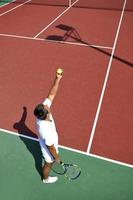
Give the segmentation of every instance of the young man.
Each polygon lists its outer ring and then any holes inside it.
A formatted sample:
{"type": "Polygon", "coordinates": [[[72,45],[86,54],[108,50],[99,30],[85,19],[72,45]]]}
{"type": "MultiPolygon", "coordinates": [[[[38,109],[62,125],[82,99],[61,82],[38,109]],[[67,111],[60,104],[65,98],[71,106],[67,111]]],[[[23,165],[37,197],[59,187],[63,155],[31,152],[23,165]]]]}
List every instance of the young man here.
{"type": "Polygon", "coordinates": [[[62,69],[58,69],[56,72],[56,76],[53,84],[52,87],[49,92],[48,96],[44,101],[43,103],[37,105],[34,110],[34,114],[36,117],[36,124],[38,135],[40,145],[43,156],[45,160],[45,161],[44,165],[42,169],[43,175],[43,182],[46,183],[53,183],[57,181],[58,179],[58,177],[50,177],[49,174],[51,167],[53,162],[60,162],[59,154],[58,149],[58,135],[56,129],[55,123],[53,118],[51,112],[50,108],[56,95],[59,85],[61,79],[63,74],[63,70],[62,69]]]}

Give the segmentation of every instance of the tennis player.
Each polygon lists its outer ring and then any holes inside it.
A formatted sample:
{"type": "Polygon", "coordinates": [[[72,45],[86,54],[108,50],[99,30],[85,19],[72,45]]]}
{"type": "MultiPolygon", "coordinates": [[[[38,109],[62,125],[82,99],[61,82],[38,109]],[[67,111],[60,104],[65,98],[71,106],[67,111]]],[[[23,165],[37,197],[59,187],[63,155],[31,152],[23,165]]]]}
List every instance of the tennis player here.
{"type": "Polygon", "coordinates": [[[55,79],[51,89],[50,90],[48,96],[44,101],[43,103],[37,105],[34,110],[34,114],[36,118],[36,124],[39,141],[39,142],[43,156],[45,160],[44,166],[42,167],[43,177],[43,183],[53,183],[57,181],[58,179],[58,177],[53,177],[49,176],[49,175],[51,168],[53,162],[60,162],[58,147],[58,135],[55,124],[54,120],[51,113],[51,105],[57,93],[59,85],[61,79],[63,74],[63,70],[61,69],[57,69],[55,79]]]}

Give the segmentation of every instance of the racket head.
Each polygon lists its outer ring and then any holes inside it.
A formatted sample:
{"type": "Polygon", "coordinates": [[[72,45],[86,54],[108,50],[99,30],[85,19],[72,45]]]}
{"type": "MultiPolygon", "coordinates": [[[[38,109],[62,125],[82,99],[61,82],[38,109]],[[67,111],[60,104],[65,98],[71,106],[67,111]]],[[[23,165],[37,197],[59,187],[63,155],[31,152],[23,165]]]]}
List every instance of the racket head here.
{"type": "Polygon", "coordinates": [[[64,166],[66,169],[65,175],[69,180],[73,180],[77,179],[80,175],[81,173],[81,169],[78,165],[72,164],[64,164],[64,166]]]}
{"type": "Polygon", "coordinates": [[[64,165],[64,164],[56,162],[55,161],[52,165],[51,169],[53,169],[51,170],[57,174],[62,175],[64,175],[66,173],[66,169],[64,165]]]}

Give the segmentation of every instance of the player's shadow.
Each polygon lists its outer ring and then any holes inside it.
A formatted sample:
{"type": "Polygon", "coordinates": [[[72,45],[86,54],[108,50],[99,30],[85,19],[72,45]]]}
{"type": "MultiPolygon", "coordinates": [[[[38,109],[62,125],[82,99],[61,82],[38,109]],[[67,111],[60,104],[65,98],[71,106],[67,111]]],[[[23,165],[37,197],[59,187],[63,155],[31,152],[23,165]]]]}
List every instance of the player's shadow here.
{"type": "MultiPolygon", "coordinates": [[[[73,44],[74,42],[76,43],[80,43],[85,45],[89,47],[90,48],[92,48],[99,52],[104,54],[110,57],[111,57],[111,53],[107,52],[109,51],[104,50],[101,48],[93,45],[83,40],[77,30],[73,27],[67,25],[61,24],[58,25],[54,27],[58,29],[60,29],[63,33],[63,35],[50,35],[46,37],[47,40],[52,41],[59,42],[59,43],[63,42],[70,41],[72,40],[73,44]]],[[[133,63],[129,62],[129,61],[124,59],[118,56],[114,55],[113,54],[113,58],[118,61],[127,65],[130,67],[133,67],[133,63]]]]}
{"type": "Polygon", "coordinates": [[[27,112],[27,108],[25,107],[23,107],[23,111],[21,119],[13,125],[14,129],[16,129],[20,135],[19,137],[33,157],[35,162],[35,167],[41,178],[42,180],[42,155],[40,147],[38,141],[32,140],[31,136],[32,137],[36,138],[35,137],[35,133],[30,130],[27,126],[25,122],[26,122],[27,112]],[[31,137],[29,139],[23,136],[27,136],[31,137]]]}

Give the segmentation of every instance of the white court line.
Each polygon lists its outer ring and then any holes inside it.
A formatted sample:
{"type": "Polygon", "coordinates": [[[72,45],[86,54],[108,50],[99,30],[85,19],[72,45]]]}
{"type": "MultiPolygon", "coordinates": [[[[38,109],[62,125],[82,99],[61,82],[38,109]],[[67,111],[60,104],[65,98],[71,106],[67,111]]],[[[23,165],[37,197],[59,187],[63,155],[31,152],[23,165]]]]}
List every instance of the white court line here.
{"type": "Polygon", "coordinates": [[[112,50],[113,48],[108,46],[96,45],[90,44],[86,44],[78,42],[73,42],[63,41],[59,41],[46,39],[44,40],[55,43],[67,44],[81,46],[89,47],[93,47],[103,49],[108,49],[112,50]]]}
{"type": "Polygon", "coordinates": [[[0,36],[7,37],[15,38],[24,39],[33,40],[37,40],[44,41],[44,39],[38,38],[35,39],[35,38],[27,36],[23,36],[10,34],[2,34],[4,33],[0,34],[0,36]]]}
{"type": "MultiPolygon", "coordinates": [[[[76,153],[82,154],[88,156],[103,160],[109,162],[116,164],[121,165],[125,167],[133,168],[133,165],[132,165],[122,162],[110,159],[104,157],[89,153],[89,154],[83,151],[82,151],[68,147],[61,145],[59,145],[60,148],[75,152],[76,153]]],[[[27,136],[23,134],[19,134],[15,132],[0,128],[0,130],[2,133],[6,133],[20,137],[26,138],[31,140],[39,142],[38,141],[38,139],[33,137],[27,136]]]]}
{"type": "Polygon", "coordinates": [[[91,150],[92,143],[94,136],[94,135],[96,128],[98,120],[99,115],[100,113],[101,107],[103,100],[103,96],[104,98],[105,91],[107,84],[107,83],[109,76],[110,71],[112,63],[115,50],[117,41],[118,39],[119,34],[122,22],[122,21],[124,14],[125,9],[127,1],[128,0],[125,0],[124,3],[120,18],[116,34],[114,42],[113,48],[109,62],[105,78],[101,94],[98,106],[96,113],[95,120],[94,118],[94,123],[92,129],[89,141],[87,151],[87,153],[90,153],[90,148],[91,150]]]}
{"type": "Polygon", "coordinates": [[[1,8],[10,4],[16,1],[17,0],[13,0],[0,6],[0,8],[1,8]]]}
{"type": "Polygon", "coordinates": [[[6,11],[6,12],[0,14],[0,17],[18,8],[19,7],[20,7],[31,1],[32,0],[29,0],[17,6],[15,6],[15,7],[11,9],[6,11]]]}
{"type": "Polygon", "coordinates": [[[43,38],[45,39],[40,38],[36,38],[25,36],[16,35],[8,34],[0,34],[0,36],[6,37],[17,38],[21,39],[34,40],[43,41],[57,43],[65,44],[72,45],[83,46],[88,47],[92,47],[104,49],[108,49],[112,50],[112,47],[106,46],[95,45],[91,44],[89,45],[81,43],[72,42],[62,41],[58,41],[50,40],[43,38]]]}
{"type": "Polygon", "coordinates": [[[49,24],[42,30],[37,34],[33,37],[36,38],[43,32],[47,29],[49,28],[47,27],[49,27],[58,19],[71,8],[74,4],[78,2],[80,0],[78,0],[76,1],[72,4],[66,9],[58,16],[49,24]]]}

